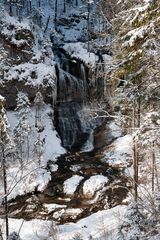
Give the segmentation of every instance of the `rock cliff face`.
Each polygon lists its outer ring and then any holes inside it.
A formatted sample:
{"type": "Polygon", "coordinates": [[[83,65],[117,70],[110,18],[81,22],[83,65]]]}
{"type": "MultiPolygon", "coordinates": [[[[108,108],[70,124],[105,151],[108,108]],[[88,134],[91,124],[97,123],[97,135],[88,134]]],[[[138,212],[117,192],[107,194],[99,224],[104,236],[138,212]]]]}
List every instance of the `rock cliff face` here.
{"type": "MultiPolygon", "coordinates": [[[[35,125],[31,130],[37,137],[37,141],[33,144],[38,144],[38,149],[44,148],[42,152],[38,150],[37,159],[38,168],[42,167],[41,177],[47,175],[47,183],[41,185],[40,176],[33,173],[25,181],[29,183],[35,181],[32,187],[24,191],[15,198],[13,205],[11,199],[9,209],[12,216],[30,219],[34,217],[48,219],[53,219],[60,222],[74,221],[100,209],[112,207],[122,202],[127,193],[125,189],[127,177],[122,175],[124,167],[118,168],[108,164],[104,158],[105,146],[122,134],[116,135],[108,125],[111,119],[105,117],[106,112],[110,112],[106,83],[106,72],[111,63],[110,41],[112,37],[111,26],[105,20],[98,11],[95,4],[88,6],[85,1],[79,1],[77,6],[74,1],[68,2],[65,10],[61,0],[57,7],[57,15],[52,16],[56,1],[41,1],[41,6],[37,6],[35,0],[30,7],[25,3],[19,18],[9,16],[6,12],[1,14],[0,41],[0,49],[3,53],[0,72],[1,76],[1,82],[0,94],[6,98],[6,107],[8,111],[15,110],[17,92],[26,92],[31,103],[32,111],[39,122],[43,121],[43,128],[37,130],[35,125]],[[46,106],[51,105],[53,112],[47,112],[47,116],[40,116],[34,101],[37,92],[41,92],[46,106]],[[61,151],[62,155],[56,159],[57,153],[50,150],[55,144],[55,136],[50,138],[52,129],[56,132],[56,142],[58,134],[63,146],[68,152],[61,151]],[[53,123],[51,129],[47,132],[48,117],[53,123]],[[42,11],[46,11],[46,15],[38,16],[42,11]],[[51,146],[49,150],[45,151],[49,142],[51,146]],[[26,19],[29,14],[32,20],[26,19]],[[37,12],[32,15],[35,8],[37,12]]],[[[15,15],[16,6],[12,10],[15,15]]]]}
{"type": "MultiPolygon", "coordinates": [[[[103,121],[104,120],[97,116],[94,120],[92,113],[90,109],[93,101],[97,101],[96,96],[93,97],[93,88],[91,88],[92,80],[93,79],[89,79],[89,67],[79,59],[73,58],[68,54],[59,50],[57,54],[59,59],[60,59],[60,63],[57,67],[57,100],[55,106],[55,117],[57,129],[60,135],[62,140],[63,146],[69,149],[74,148],[81,148],[84,143],[88,140],[91,133],[95,128],[102,124],[103,121]]],[[[95,86],[94,91],[98,90],[99,86],[95,86]]],[[[103,95],[104,89],[100,90],[101,95],[103,95]]],[[[104,100],[102,96],[101,100],[104,100]]]]}
{"type": "MultiPolygon", "coordinates": [[[[99,14],[98,18],[100,24],[98,29],[98,21],[95,17],[97,10],[94,4],[91,4],[88,10],[88,5],[84,2],[78,1],[78,6],[73,3],[67,3],[65,12],[61,2],[57,7],[57,15],[53,25],[49,20],[47,28],[41,26],[41,20],[39,23],[38,16],[33,18],[32,26],[25,17],[32,14],[32,9],[37,8],[38,12],[49,8],[53,8],[55,3],[48,2],[46,5],[42,0],[40,6],[36,6],[37,3],[33,1],[31,12],[28,12],[28,5],[24,5],[21,15],[21,22],[8,15],[1,21],[1,45],[5,48],[7,58],[6,65],[3,69],[2,76],[3,74],[0,92],[6,99],[6,109],[14,109],[16,106],[16,96],[19,91],[25,91],[32,102],[38,90],[43,94],[46,103],[54,103],[55,111],[55,117],[54,121],[58,132],[62,140],[63,146],[69,149],[74,148],[81,148],[89,138],[93,131],[104,122],[104,118],[98,117],[99,113],[96,110],[97,118],[93,118],[93,114],[89,109],[96,107],[98,103],[102,104],[105,100],[105,89],[104,66],[107,55],[110,62],[110,54],[107,45],[111,36],[110,26],[105,23],[103,17],[99,14]],[[95,33],[93,40],[89,38],[89,34],[95,33]],[[53,29],[56,23],[56,31],[52,34],[53,29]],[[106,31],[110,33],[106,36],[102,33],[106,31]],[[86,16],[89,10],[89,20],[86,16]],[[34,24],[38,22],[38,26],[34,24]]],[[[16,6],[13,5],[12,13],[16,15],[16,6]]],[[[47,16],[42,20],[45,22],[47,16]]]]}
{"type": "Polygon", "coordinates": [[[13,17],[11,17],[5,12],[2,16],[1,22],[0,33],[0,43],[2,55],[1,78],[1,86],[0,93],[5,97],[6,101],[6,109],[14,109],[16,106],[16,96],[19,91],[23,91],[27,93],[32,102],[39,88],[44,96],[47,102],[51,101],[56,85],[55,86],[56,79],[55,70],[53,62],[52,56],[49,58],[46,53],[41,50],[37,50],[34,48],[38,47],[36,41],[38,40],[36,34],[28,22],[20,22],[13,17]],[[50,60],[50,64],[46,63],[48,58],[50,60]]]}

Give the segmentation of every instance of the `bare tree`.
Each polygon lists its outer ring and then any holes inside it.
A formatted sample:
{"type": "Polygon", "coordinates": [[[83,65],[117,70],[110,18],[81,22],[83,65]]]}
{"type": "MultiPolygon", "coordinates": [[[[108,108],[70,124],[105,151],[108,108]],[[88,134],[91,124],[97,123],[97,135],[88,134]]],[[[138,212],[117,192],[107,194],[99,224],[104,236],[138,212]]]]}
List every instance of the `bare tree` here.
{"type": "Polygon", "coordinates": [[[57,14],[58,4],[58,0],[55,0],[55,16],[54,17],[55,29],[57,32],[57,14]]]}
{"type": "Polygon", "coordinates": [[[1,228],[1,224],[0,226],[0,240],[3,240],[2,229],[1,228]]]}
{"type": "Polygon", "coordinates": [[[5,215],[6,233],[6,240],[8,239],[9,233],[8,213],[8,201],[7,196],[8,192],[7,187],[7,180],[6,165],[5,148],[9,140],[7,131],[7,127],[5,119],[4,109],[3,106],[4,99],[0,94],[0,138],[1,156],[2,166],[3,178],[4,196],[4,200],[3,198],[5,209],[5,215]]]}

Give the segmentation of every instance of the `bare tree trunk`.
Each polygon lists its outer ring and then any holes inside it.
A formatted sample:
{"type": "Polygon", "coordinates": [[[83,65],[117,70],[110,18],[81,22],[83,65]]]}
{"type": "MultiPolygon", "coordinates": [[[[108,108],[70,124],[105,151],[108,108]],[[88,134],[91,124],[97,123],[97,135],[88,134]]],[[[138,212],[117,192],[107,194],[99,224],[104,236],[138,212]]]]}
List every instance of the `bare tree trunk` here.
{"type": "Polygon", "coordinates": [[[133,172],[134,170],[133,176],[134,186],[135,198],[135,202],[137,202],[138,196],[138,156],[136,143],[134,138],[133,147],[133,172]]]}
{"type": "Polygon", "coordinates": [[[22,137],[20,137],[19,147],[20,151],[20,159],[21,171],[23,168],[23,145],[22,147],[23,143],[22,137]]]}
{"type": "Polygon", "coordinates": [[[1,225],[0,227],[0,240],[3,240],[2,230],[1,229],[1,225]]]}
{"type": "Polygon", "coordinates": [[[137,127],[139,128],[140,127],[141,115],[141,102],[139,97],[138,99],[138,103],[137,101],[138,107],[138,108],[137,112],[138,110],[137,115],[137,127]]]}
{"type": "Polygon", "coordinates": [[[47,31],[50,19],[50,15],[47,20],[46,26],[44,32],[45,33],[47,31]]]}
{"type": "Polygon", "coordinates": [[[3,176],[4,192],[4,199],[5,211],[5,215],[6,231],[6,240],[8,239],[9,233],[9,229],[8,214],[8,206],[7,191],[7,182],[6,167],[6,163],[4,149],[4,145],[2,142],[2,162],[3,172],[3,176]]]}
{"type": "Polygon", "coordinates": [[[31,13],[32,8],[32,4],[31,0],[29,0],[30,11],[31,13]]]}
{"type": "Polygon", "coordinates": [[[155,161],[155,171],[156,183],[158,191],[160,191],[159,183],[158,172],[156,160],[155,161]]]}
{"type": "Polygon", "coordinates": [[[29,15],[29,4],[27,0],[27,15],[29,15]]]}
{"type": "Polygon", "coordinates": [[[136,111],[135,106],[136,108],[135,104],[135,100],[134,99],[133,108],[133,124],[132,122],[133,126],[133,132],[136,126],[136,111]]]}
{"type": "Polygon", "coordinates": [[[90,31],[89,33],[90,29],[90,5],[89,0],[88,1],[87,6],[88,12],[87,21],[87,25],[88,39],[88,53],[90,49],[90,31]]]}
{"type": "Polygon", "coordinates": [[[22,5],[24,9],[25,6],[25,2],[26,1],[22,0],[22,5]]]}
{"type": "Polygon", "coordinates": [[[41,29],[42,27],[42,16],[40,16],[39,19],[39,25],[41,29]]]}
{"type": "Polygon", "coordinates": [[[155,174],[155,157],[154,146],[154,142],[153,140],[152,147],[152,193],[154,193],[155,187],[154,188],[155,174]]]}
{"type": "Polygon", "coordinates": [[[12,16],[13,16],[12,5],[12,4],[11,0],[9,2],[9,15],[12,16]]]}
{"type": "Polygon", "coordinates": [[[38,125],[38,109],[36,105],[35,119],[35,126],[37,129],[38,125]]]}
{"type": "Polygon", "coordinates": [[[55,0],[55,15],[54,19],[55,25],[55,29],[57,32],[57,6],[58,0],[55,0]]]}
{"type": "Polygon", "coordinates": [[[41,161],[41,145],[40,134],[38,134],[38,163],[40,167],[41,161]]]}
{"type": "Polygon", "coordinates": [[[28,159],[29,161],[30,155],[30,149],[29,136],[27,134],[27,153],[28,157],[27,155],[28,159]]]}
{"type": "Polygon", "coordinates": [[[16,8],[16,15],[18,18],[19,14],[19,7],[17,3],[16,8]]]}
{"type": "Polygon", "coordinates": [[[66,0],[64,0],[64,6],[63,11],[65,14],[66,10],[66,0]]]}

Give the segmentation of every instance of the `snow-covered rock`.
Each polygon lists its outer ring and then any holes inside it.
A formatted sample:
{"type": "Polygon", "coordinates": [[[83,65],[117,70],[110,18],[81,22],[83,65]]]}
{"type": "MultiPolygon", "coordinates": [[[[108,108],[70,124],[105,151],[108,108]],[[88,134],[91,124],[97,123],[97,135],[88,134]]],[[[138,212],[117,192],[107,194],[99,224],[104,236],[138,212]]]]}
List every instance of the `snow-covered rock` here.
{"type": "Polygon", "coordinates": [[[45,209],[46,208],[48,213],[49,213],[56,210],[57,209],[63,209],[67,207],[66,205],[54,204],[44,204],[45,209]]]}
{"type": "Polygon", "coordinates": [[[120,137],[116,140],[110,145],[108,147],[106,151],[105,156],[103,160],[107,162],[110,166],[115,167],[120,167],[124,168],[131,164],[133,153],[133,139],[131,135],[126,135],[122,137],[120,137]]]}
{"type": "Polygon", "coordinates": [[[104,176],[100,175],[94,175],[96,176],[91,176],[89,179],[84,182],[83,187],[83,195],[84,193],[85,197],[90,198],[92,198],[96,192],[96,191],[101,189],[105,186],[104,185],[108,183],[108,178],[104,176]]]}
{"type": "Polygon", "coordinates": [[[88,46],[84,43],[78,42],[76,43],[66,43],[63,48],[68,52],[66,53],[70,53],[68,54],[73,58],[79,59],[87,65],[94,66],[95,66],[96,61],[98,58],[94,53],[88,52],[87,47],[88,46]]]}
{"type": "Polygon", "coordinates": [[[65,181],[63,186],[63,190],[65,194],[70,195],[74,194],[74,193],[76,190],[80,182],[83,178],[82,176],[77,175],[73,175],[73,176],[65,181]]]}
{"type": "MultiPolygon", "coordinates": [[[[118,206],[111,209],[100,211],[96,213],[91,215],[88,217],[81,220],[76,223],[69,223],[62,225],[57,226],[51,221],[35,220],[29,221],[25,221],[21,219],[9,219],[10,232],[14,231],[18,232],[21,225],[20,237],[25,240],[38,240],[42,239],[53,240],[53,236],[57,236],[61,240],[67,240],[72,239],[78,232],[82,236],[84,240],[88,240],[89,236],[91,236],[96,239],[102,237],[106,237],[110,240],[112,239],[116,240],[118,226],[122,223],[124,214],[126,211],[126,206],[118,206]]],[[[4,220],[0,219],[0,225],[2,225],[2,231],[5,235],[5,227],[4,220]]],[[[74,209],[70,211],[74,212],[74,209]]],[[[77,211],[80,212],[80,210],[77,211]]]]}

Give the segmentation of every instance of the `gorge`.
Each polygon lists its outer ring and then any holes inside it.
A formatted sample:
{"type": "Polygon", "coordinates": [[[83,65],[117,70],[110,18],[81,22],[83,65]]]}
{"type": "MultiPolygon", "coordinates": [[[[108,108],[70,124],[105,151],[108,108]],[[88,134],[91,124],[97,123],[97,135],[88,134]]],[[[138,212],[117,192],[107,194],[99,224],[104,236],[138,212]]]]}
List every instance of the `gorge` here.
{"type": "MultiPolygon", "coordinates": [[[[0,98],[1,162],[0,169],[3,173],[0,179],[0,236],[7,236],[7,223],[9,219],[9,232],[10,236],[15,231],[18,237],[9,239],[36,240],[57,240],[90,239],[101,240],[102,238],[112,240],[133,239],[128,237],[129,229],[135,226],[136,237],[143,233],[132,216],[133,224],[122,225],[128,204],[132,203],[130,214],[140,217],[145,214],[147,224],[142,225],[145,233],[150,215],[152,219],[152,211],[147,209],[151,201],[150,196],[154,199],[155,189],[159,189],[158,167],[159,151],[159,137],[158,92],[159,84],[158,55],[155,50],[158,45],[157,33],[159,18],[143,28],[141,24],[151,20],[159,5],[153,0],[144,0],[132,9],[133,1],[104,1],[66,0],[62,1],[52,0],[24,0],[10,1],[0,0],[0,98]],[[26,233],[27,226],[34,225],[31,234],[26,233]],[[148,69],[152,69],[154,81],[148,73],[148,69]],[[121,231],[126,233],[126,239],[119,235],[121,231]],[[146,201],[144,196],[148,196],[148,191],[150,195],[146,201]],[[100,231],[98,225],[96,221],[102,226],[100,231]],[[41,236],[41,226],[44,231],[41,236]],[[150,65],[145,68],[144,63],[150,65]],[[147,185],[148,189],[143,191],[147,185]]],[[[153,215],[158,212],[157,204],[153,215]]]]}

